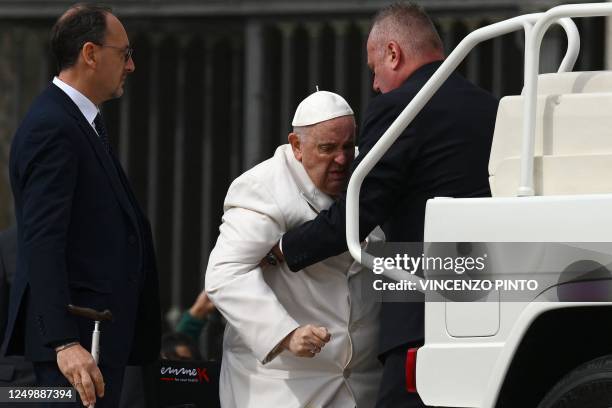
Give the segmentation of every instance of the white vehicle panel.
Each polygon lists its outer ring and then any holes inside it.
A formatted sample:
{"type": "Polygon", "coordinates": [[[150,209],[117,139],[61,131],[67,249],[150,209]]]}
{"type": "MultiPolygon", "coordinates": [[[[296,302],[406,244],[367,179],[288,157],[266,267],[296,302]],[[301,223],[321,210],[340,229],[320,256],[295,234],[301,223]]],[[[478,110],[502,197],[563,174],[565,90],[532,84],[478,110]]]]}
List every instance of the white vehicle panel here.
{"type": "Polygon", "coordinates": [[[428,200],[426,208],[424,238],[425,242],[609,242],[612,223],[612,194],[514,197],[451,199],[447,198],[428,200]]]}
{"type": "Polygon", "coordinates": [[[436,406],[467,407],[481,407],[488,382],[493,370],[492,362],[496,361],[503,348],[504,343],[486,342],[472,342],[463,344],[449,343],[433,344],[429,343],[419,350],[417,356],[417,387],[419,394],[426,405],[436,406]]]}
{"type": "MultiPolygon", "coordinates": [[[[444,306],[432,303],[426,304],[426,345],[419,350],[417,360],[417,388],[424,402],[429,405],[459,407],[492,407],[512,357],[528,327],[544,311],[563,307],[582,306],[586,303],[516,302],[487,304],[488,311],[482,312],[490,317],[499,306],[499,328],[493,335],[486,337],[484,327],[493,327],[490,321],[475,323],[475,317],[459,311],[467,312],[471,306],[448,303],[444,306]]],[[[609,242],[612,228],[612,193],[575,196],[550,196],[456,199],[436,199],[428,201],[426,211],[425,242],[609,242]]],[[[536,262],[544,255],[534,248],[534,253],[527,254],[536,262]]],[[[594,306],[610,305],[607,303],[593,303],[594,306]]]]}

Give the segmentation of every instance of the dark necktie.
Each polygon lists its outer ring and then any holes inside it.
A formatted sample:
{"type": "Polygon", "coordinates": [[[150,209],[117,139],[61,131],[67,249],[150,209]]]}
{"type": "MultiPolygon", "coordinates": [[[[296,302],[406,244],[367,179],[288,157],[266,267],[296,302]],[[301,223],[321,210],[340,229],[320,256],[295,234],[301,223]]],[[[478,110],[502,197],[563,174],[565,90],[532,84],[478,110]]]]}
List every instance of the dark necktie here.
{"type": "Polygon", "coordinates": [[[95,118],[94,121],[94,125],[99,137],[99,138],[103,145],[105,150],[106,150],[109,154],[111,149],[107,133],[102,117],[100,113],[98,113],[95,118]]]}

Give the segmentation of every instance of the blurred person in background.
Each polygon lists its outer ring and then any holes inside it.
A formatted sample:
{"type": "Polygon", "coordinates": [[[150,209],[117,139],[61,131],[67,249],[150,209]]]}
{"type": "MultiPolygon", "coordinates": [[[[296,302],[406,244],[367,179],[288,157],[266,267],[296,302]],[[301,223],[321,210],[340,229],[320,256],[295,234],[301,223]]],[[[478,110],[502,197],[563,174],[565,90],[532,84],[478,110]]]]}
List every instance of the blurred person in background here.
{"type": "Polygon", "coordinates": [[[183,313],[174,330],[170,332],[166,333],[162,336],[160,357],[163,359],[176,359],[199,360],[203,359],[198,344],[202,331],[206,326],[208,322],[207,318],[215,309],[215,307],[205,291],[202,291],[188,310],[183,313]]]}
{"type": "Polygon", "coordinates": [[[179,332],[172,332],[162,335],[160,357],[165,360],[201,360],[202,358],[197,345],[193,338],[186,334],[179,332]]]}
{"type": "Polygon", "coordinates": [[[199,342],[200,336],[202,331],[208,322],[207,318],[215,309],[215,307],[204,290],[198,296],[192,306],[184,312],[175,329],[175,331],[187,335],[193,339],[196,343],[199,342]]]}

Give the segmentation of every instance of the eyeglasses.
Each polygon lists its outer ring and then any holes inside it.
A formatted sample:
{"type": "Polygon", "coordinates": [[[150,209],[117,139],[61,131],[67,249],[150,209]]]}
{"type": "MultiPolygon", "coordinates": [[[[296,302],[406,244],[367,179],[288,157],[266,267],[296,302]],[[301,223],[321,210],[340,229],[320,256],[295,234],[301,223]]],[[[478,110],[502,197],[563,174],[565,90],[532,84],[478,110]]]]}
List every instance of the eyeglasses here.
{"type": "Polygon", "coordinates": [[[134,49],[130,46],[125,47],[121,47],[110,45],[100,44],[96,44],[101,47],[105,47],[112,48],[122,51],[124,54],[124,62],[127,62],[131,57],[134,51],[134,49]]]}

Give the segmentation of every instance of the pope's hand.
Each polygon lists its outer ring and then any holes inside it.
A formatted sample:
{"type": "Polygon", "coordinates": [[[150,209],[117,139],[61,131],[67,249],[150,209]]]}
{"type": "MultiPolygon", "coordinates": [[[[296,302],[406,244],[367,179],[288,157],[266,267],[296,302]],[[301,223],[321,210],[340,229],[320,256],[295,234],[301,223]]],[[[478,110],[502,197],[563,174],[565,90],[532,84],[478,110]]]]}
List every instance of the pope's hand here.
{"type": "Polygon", "coordinates": [[[104,396],[104,384],[103,377],[92,355],[80,345],[76,345],[57,352],[57,363],[58,367],[62,373],[74,387],[79,394],[84,406],[88,406],[95,403],[96,399],[96,395],[100,398],[104,396]]]}
{"type": "Polygon", "coordinates": [[[311,358],[321,351],[322,347],[330,340],[331,336],[325,327],[318,327],[310,324],[308,325],[299,327],[289,334],[282,342],[283,347],[298,357],[306,357],[311,358]]]}

